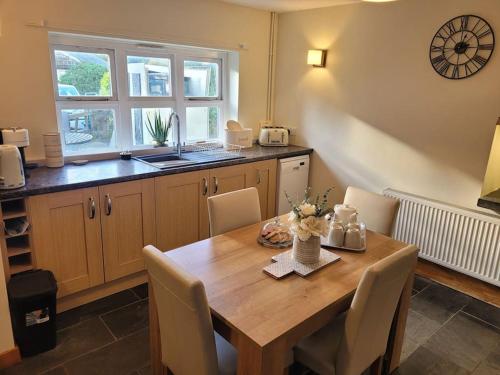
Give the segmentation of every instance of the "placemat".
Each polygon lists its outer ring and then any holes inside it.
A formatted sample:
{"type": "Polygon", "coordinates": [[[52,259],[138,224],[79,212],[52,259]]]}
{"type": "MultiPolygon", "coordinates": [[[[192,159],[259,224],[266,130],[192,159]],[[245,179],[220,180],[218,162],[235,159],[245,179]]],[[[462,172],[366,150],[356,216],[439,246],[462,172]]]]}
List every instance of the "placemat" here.
{"type": "Polygon", "coordinates": [[[263,272],[276,279],[280,279],[289,274],[294,272],[300,276],[304,277],[322,268],[339,260],[341,257],[329,251],[322,248],[320,252],[319,262],[312,264],[304,264],[298,262],[292,258],[292,249],[276,255],[271,258],[274,263],[271,264],[263,268],[263,272]]]}

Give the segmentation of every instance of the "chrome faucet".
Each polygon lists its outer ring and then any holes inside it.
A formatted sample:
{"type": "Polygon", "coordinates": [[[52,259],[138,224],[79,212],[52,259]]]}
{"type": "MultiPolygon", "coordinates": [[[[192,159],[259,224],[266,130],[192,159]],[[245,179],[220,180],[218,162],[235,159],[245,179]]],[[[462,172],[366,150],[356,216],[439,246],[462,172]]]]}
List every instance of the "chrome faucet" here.
{"type": "Polygon", "coordinates": [[[182,154],[182,150],[180,138],[180,120],[178,115],[176,112],[172,112],[169,117],[169,122],[167,123],[171,124],[173,118],[175,117],[176,121],[176,137],[177,135],[176,151],[177,156],[180,160],[182,154]]]}

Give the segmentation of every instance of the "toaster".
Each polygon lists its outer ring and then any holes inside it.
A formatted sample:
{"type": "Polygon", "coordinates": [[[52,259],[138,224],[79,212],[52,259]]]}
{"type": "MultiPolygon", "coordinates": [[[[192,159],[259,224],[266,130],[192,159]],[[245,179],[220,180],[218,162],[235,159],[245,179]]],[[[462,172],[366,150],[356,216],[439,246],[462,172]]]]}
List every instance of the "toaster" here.
{"type": "Polygon", "coordinates": [[[262,146],[288,146],[289,138],[289,133],[287,128],[276,126],[265,126],[260,129],[259,138],[259,144],[262,146]]]}

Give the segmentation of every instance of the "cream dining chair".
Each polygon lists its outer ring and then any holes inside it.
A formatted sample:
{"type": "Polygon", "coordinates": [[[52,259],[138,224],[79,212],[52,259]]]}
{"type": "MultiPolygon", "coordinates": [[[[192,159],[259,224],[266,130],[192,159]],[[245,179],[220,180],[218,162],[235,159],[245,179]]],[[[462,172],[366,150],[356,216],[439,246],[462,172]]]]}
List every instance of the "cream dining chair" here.
{"type": "Polygon", "coordinates": [[[146,246],[143,250],[146,266],[154,292],[159,320],[162,362],[175,375],[196,375],[236,374],[237,356],[235,348],[213,330],[211,316],[203,283],[198,279],[182,269],[159,250],[152,246],[146,246]]]}
{"type": "Polygon", "coordinates": [[[367,228],[376,232],[389,236],[391,235],[395,219],[399,206],[399,201],[396,199],[387,197],[360,189],[355,187],[348,186],[344,200],[344,203],[357,208],[361,220],[365,222],[367,228]]]}
{"type": "Polygon", "coordinates": [[[210,235],[215,236],[238,228],[257,223],[261,221],[261,214],[258,190],[253,187],[218,195],[208,198],[208,207],[210,230],[210,235]]]}
{"type": "Polygon", "coordinates": [[[310,336],[300,341],[294,349],[295,360],[321,375],[359,375],[365,370],[375,364],[379,366],[386,349],[391,326],[402,290],[416,263],[418,250],[415,246],[409,246],[367,268],[361,279],[350,307],[344,314],[335,319],[331,323],[310,336]]]}

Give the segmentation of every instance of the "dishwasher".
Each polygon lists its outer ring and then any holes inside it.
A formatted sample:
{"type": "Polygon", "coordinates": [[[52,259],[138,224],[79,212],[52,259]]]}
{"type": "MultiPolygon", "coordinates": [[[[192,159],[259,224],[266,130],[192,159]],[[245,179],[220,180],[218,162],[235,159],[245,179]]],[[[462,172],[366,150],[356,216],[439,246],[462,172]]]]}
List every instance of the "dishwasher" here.
{"type": "Polygon", "coordinates": [[[301,200],[303,198],[305,189],[308,187],[309,169],[309,155],[301,156],[281,159],[279,160],[278,171],[277,198],[276,200],[277,204],[277,214],[281,215],[291,211],[291,208],[285,196],[285,192],[290,196],[293,201],[301,200]]]}

